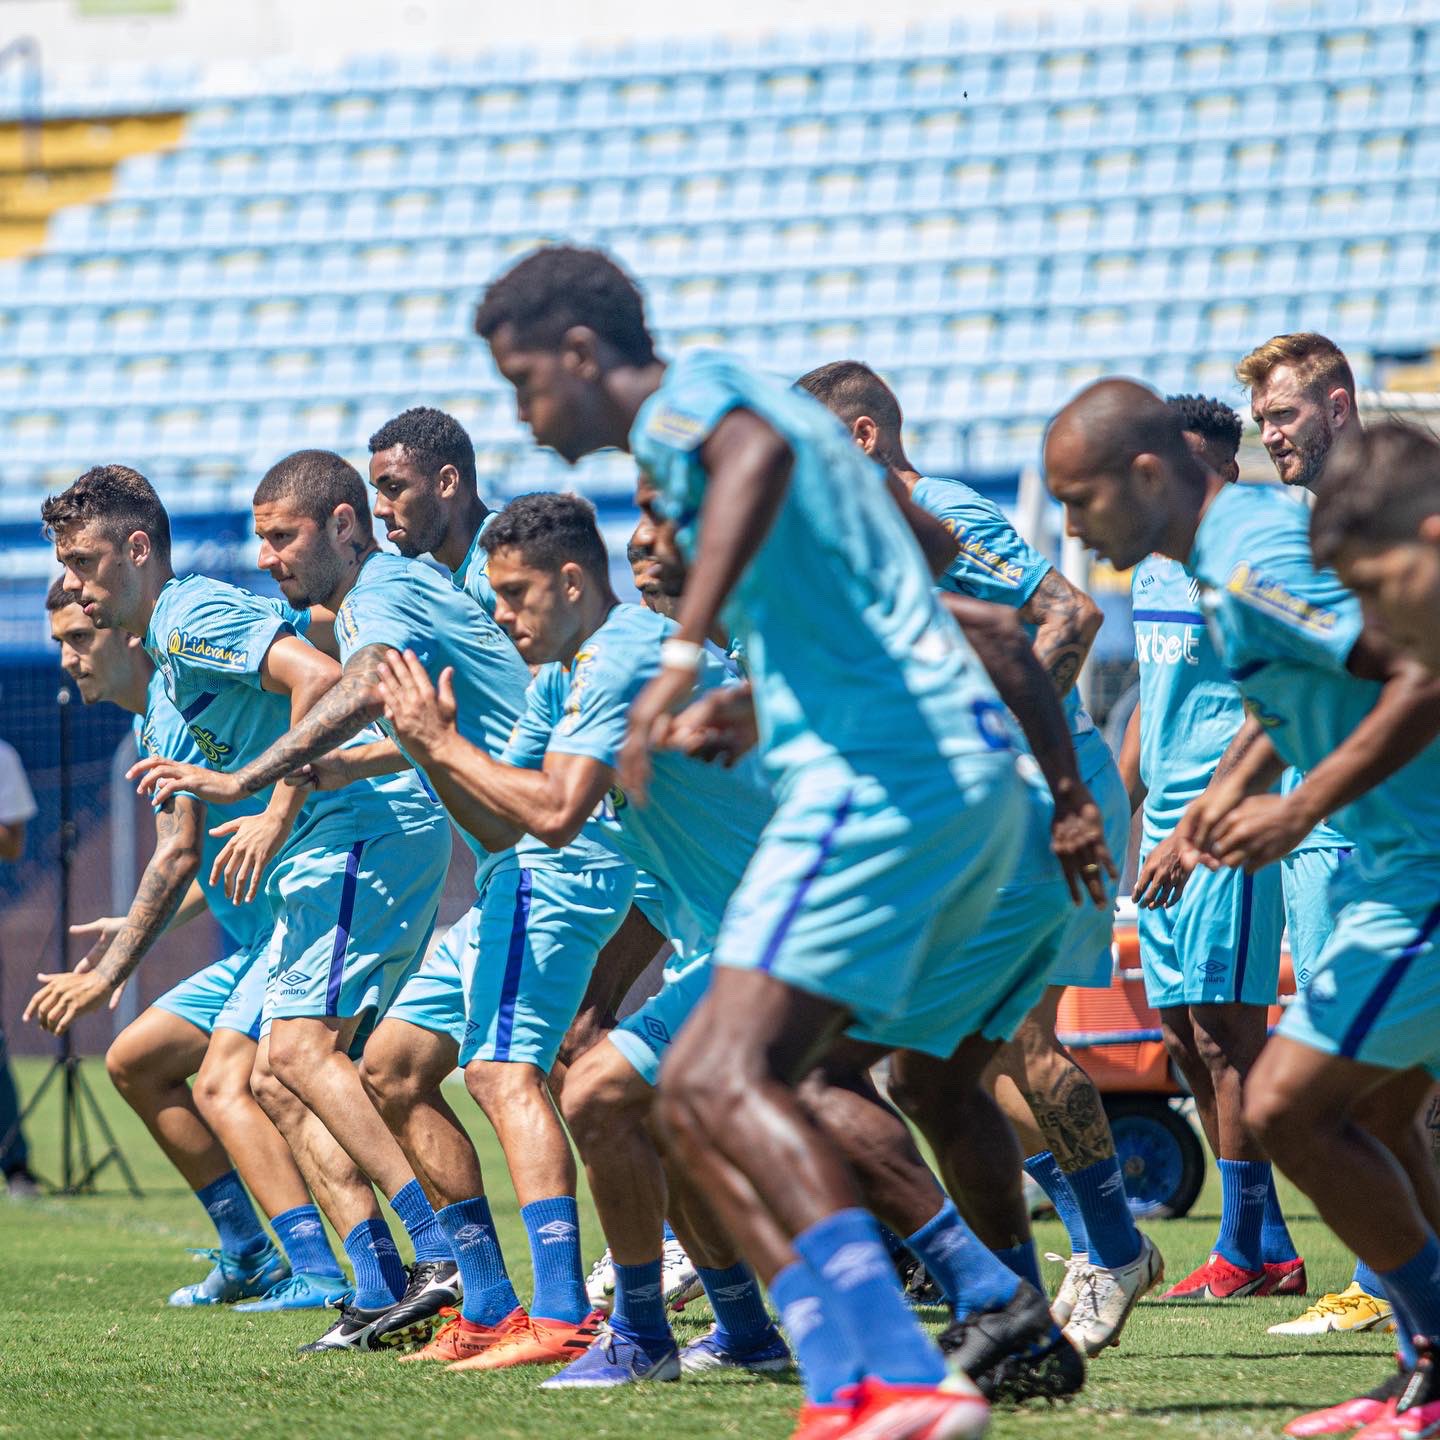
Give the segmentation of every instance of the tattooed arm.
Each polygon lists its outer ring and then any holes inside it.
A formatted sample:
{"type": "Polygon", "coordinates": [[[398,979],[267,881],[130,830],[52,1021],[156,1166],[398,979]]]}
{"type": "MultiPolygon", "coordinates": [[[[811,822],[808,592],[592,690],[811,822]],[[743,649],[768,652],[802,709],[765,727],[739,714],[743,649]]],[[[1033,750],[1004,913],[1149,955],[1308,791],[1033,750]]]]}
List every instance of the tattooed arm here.
{"type": "Polygon", "coordinates": [[[1051,568],[1019,612],[1021,620],[1038,627],[1033,644],[1038,659],[1063,697],[1072,689],[1104,620],[1100,609],[1090,597],[1071,583],[1058,570],[1051,568]]]}
{"type": "Polygon", "coordinates": [[[180,795],[156,813],[157,847],[143,875],[123,924],[91,971],[36,975],[42,984],[26,1008],[24,1019],[35,1018],[52,1033],[63,1034],[78,1017],[99,1007],[132,973],[176,914],[199,868],[206,806],[189,795],[180,795]]]}

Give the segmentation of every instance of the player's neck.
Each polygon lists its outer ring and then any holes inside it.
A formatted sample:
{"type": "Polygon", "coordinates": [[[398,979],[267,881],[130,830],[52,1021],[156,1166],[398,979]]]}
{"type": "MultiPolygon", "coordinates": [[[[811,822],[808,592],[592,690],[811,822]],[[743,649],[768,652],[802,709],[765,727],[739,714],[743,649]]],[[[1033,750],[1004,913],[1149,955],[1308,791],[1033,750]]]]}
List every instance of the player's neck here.
{"type": "Polygon", "coordinates": [[[1178,561],[1184,566],[1188,563],[1201,522],[1217,495],[1227,488],[1227,483],[1220,475],[1207,471],[1205,475],[1205,485],[1198,506],[1188,503],[1182,505],[1172,517],[1165,533],[1157,547],[1158,552],[1178,561]]]}
{"type": "Polygon", "coordinates": [[[613,422],[601,448],[610,447],[629,453],[629,434],[640,409],[661,385],[667,367],[665,362],[658,359],[642,366],[619,366],[607,372],[604,379],[604,388],[609,401],[613,422]]]}
{"type": "Polygon", "coordinates": [[[161,591],[174,577],[174,570],[168,564],[151,574],[148,567],[144,570],[140,597],[134,610],[120,626],[130,634],[143,639],[148,630],[161,591]]]}
{"type": "Polygon", "coordinates": [[[567,669],[573,664],[575,657],[583,646],[604,623],[610,613],[619,603],[618,598],[607,584],[603,589],[596,589],[585,594],[578,608],[576,631],[572,641],[558,658],[567,669]]]}
{"type": "Polygon", "coordinates": [[[477,494],[469,494],[458,504],[447,526],[445,537],[432,553],[435,560],[446,567],[453,574],[457,573],[470,552],[476,536],[490,510],[477,494]]]}
{"type": "Polygon", "coordinates": [[[364,565],[372,556],[381,553],[379,545],[372,537],[368,542],[357,542],[346,558],[341,575],[332,593],[321,602],[327,610],[336,611],[357,582],[364,565]]]}
{"type": "Polygon", "coordinates": [[[125,681],[116,694],[110,697],[117,706],[133,714],[143,715],[148,707],[148,690],[153,668],[143,650],[136,646],[131,654],[129,672],[125,681]]]}

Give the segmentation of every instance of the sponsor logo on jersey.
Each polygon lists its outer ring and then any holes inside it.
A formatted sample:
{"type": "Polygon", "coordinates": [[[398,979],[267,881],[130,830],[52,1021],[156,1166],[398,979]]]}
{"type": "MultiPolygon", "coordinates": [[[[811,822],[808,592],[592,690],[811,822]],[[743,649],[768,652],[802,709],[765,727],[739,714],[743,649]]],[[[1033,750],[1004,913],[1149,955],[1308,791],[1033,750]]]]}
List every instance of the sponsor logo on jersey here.
{"type": "Polygon", "coordinates": [[[213,668],[238,672],[246,670],[247,656],[244,650],[218,644],[198,635],[176,628],[171,631],[167,641],[167,654],[199,661],[213,668]]]}
{"type": "Polygon", "coordinates": [[[1232,570],[1225,587],[1228,593],[1300,629],[1319,635],[1328,635],[1334,631],[1339,622],[1339,612],[1315,604],[1294,593],[1279,581],[1256,572],[1247,562],[1242,562],[1232,570]]]}
{"type": "Polygon", "coordinates": [[[359,629],[349,598],[342,602],[336,613],[335,622],[341,635],[347,644],[353,645],[358,642],[359,629]]]}
{"type": "Polygon", "coordinates": [[[1142,664],[1175,665],[1179,664],[1198,665],[1200,660],[1198,632],[1190,626],[1183,627],[1183,633],[1167,633],[1158,621],[1135,626],[1135,640],[1137,660],[1142,664]]]}
{"type": "Polygon", "coordinates": [[[692,450],[701,442],[708,432],[704,420],[677,409],[672,405],[666,404],[653,415],[647,427],[648,434],[653,438],[678,449],[692,450]]]}
{"type": "Polygon", "coordinates": [[[943,523],[955,539],[959,547],[958,559],[964,559],[1007,588],[1018,588],[1024,580],[1025,570],[1022,565],[1002,555],[987,545],[979,538],[968,533],[963,526],[950,519],[941,519],[943,523]]]}

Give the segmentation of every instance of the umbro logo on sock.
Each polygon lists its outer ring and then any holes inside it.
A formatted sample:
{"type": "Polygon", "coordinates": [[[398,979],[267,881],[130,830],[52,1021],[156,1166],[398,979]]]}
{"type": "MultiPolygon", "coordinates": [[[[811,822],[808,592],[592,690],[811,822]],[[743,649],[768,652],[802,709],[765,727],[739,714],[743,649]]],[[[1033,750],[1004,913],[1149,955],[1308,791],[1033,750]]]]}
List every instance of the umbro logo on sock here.
{"type": "Polygon", "coordinates": [[[876,1243],[856,1241],[839,1248],[822,1267],[824,1276],[842,1290],[847,1291],[873,1278],[887,1274],[890,1270],[889,1261],[882,1247],[876,1243]]]}
{"type": "Polygon", "coordinates": [[[660,1285],[657,1283],[649,1285],[631,1288],[627,1287],[626,1294],[628,1298],[639,1304],[653,1303],[659,1299],[661,1291],[660,1285]]]}
{"type": "Polygon", "coordinates": [[[1102,1196],[1110,1196],[1123,1188],[1123,1176],[1118,1172],[1107,1177],[1100,1185],[1099,1192],[1102,1196]]]}
{"type": "Polygon", "coordinates": [[[823,1313],[820,1300],[815,1297],[803,1297],[786,1306],[782,1312],[782,1323],[794,1342],[798,1344],[823,1321],[823,1313]]]}
{"type": "Polygon", "coordinates": [[[452,1244],[459,1250],[470,1250],[476,1248],[485,1243],[487,1237],[485,1227],[479,1224],[467,1224],[457,1228],[452,1237],[452,1244]]]}
{"type": "Polygon", "coordinates": [[[1242,1196],[1247,1199],[1254,1200],[1261,1199],[1268,1195],[1269,1186],[1267,1182],[1253,1185],[1242,1188],[1242,1196]]]}
{"type": "Polygon", "coordinates": [[[713,1293],[716,1298],[728,1301],[737,1301],[749,1294],[752,1288],[751,1281],[738,1284],[716,1287],[713,1293]]]}
{"type": "Polygon", "coordinates": [[[945,1260],[958,1253],[968,1245],[968,1236],[957,1226],[939,1235],[928,1248],[931,1255],[935,1260],[945,1260]]]}
{"type": "Polygon", "coordinates": [[[572,1222],[556,1219],[539,1226],[535,1233],[540,1236],[544,1245],[568,1243],[577,1233],[578,1227],[572,1222]]]}
{"type": "Polygon", "coordinates": [[[310,1239],[315,1238],[323,1234],[323,1226],[319,1221],[309,1220],[294,1223],[291,1228],[291,1235],[293,1239],[310,1239]]]}
{"type": "Polygon", "coordinates": [[[394,1256],[398,1259],[398,1250],[393,1240],[387,1237],[383,1237],[373,1240],[369,1247],[372,1254],[379,1258],[394,1256]]]}

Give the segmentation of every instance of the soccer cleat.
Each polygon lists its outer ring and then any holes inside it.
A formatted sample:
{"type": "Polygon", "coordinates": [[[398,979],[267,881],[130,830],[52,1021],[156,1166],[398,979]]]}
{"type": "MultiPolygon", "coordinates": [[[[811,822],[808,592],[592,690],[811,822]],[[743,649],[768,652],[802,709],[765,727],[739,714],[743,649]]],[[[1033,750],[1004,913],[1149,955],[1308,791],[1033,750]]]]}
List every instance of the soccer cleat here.
{"type": "Polygon", "coordinates": [[[1317,1335],[1335,1332],[1362,1332],[1382,1327],[1391,1321],[1392,1310],[1388,1300],[1366,1293],[1357,1282],[1352,1281],[1343,1292],[1326,1294],[1295,1319],[1268,1327],[1267,1333],[1279,1335],[1317,1335]]]}
{"type": "Polygon", "coordinates": [[[609,1316],[613,1308],[615,1288],[615,1274],[612,1254],[608,1247],[593,1266],[586,1281],[587,1296],[593,1311],[609,1316]]]}
{"type": "Polygon", "coordinates": [[[478,1354],[447,1366],[450,1371],[503,1369],[513,1366],[573,1361],[598,1338],[606,1317],[593,1312],[577,1324],[525,1315],[519,1318],[507,1317],[507,1324],[515,1320],[509,1333],[478,1354]]]}
{"type": "Polygon", "coordinates": [[[696,1269],[679,1241],[670,1237],[664,1241],[662,1251],[662,1292],[667,1309],[677,1312],[683,1311],[689,1301],[703,1296],[703,1286],[696,1269]]]}
{"type": "Polygon", "coordinates": [[[1070,1340],[1057,1332],[1043,1297],[1030,1284],[1022,1282],[1006,1305],[953,1322],[939,1337],[939,1344],[953,1365],[957,1365],[974,1383],[986,1400],[1019,1403],[1033,1398],[1057,1399],[1077,1393],[1084,1384],[1085,1362],[1070,1340]]]}
{"type": "Polygon", "coordinates": [[[254,1255],[238,1255],[219,1249],[193,1249],[190,1253],[211,1261],[213,1267],[203,1280],[176,1290],[170,1295],[167,1304],[177,1307],[213,1306],[262,1296],[290,1276],[289,1265],[275,1245],[269,1241],[254,1255]]]}
{"type": "Polygon", "coordinates": [[[1298,1257],[1287,1262],[1263,1262],[1265,1280],[1255,1294],[1261,1296],[1304,1295],[1309,1290],[1304,1259],[1298,1257]]]}
{"type": "Polygon", "coordinates": [[[1385,1412],[1389,1402],[1397,1399],[1404,1388],[1407,1377],[1406,1371],[1397,1371],[1368,1393],[1296,1418],[1284,1427],[1284,1434],[1294,1437],[1309,1437],[1341,1434],[1369,1424],[1385,1412]]]}
{"type": "Polygon", "coordinates": [[[680,1368],[686,1374],[697,1374],[719,1369],[745,1370],[755,1373],[770,1373],[788,1370],[793,1367],[793,1359],[785,1341],[773,1326],[758,1343],[743,1351],[727,1346],[717,1324],[711,1331],[688,1344],[679,1355],[680,1368]]]}
{"type": "Polygon", "coordinates": [[[1427,1440],[1440,1434],[1440,1375],[1436,1369],[1434,1352],[1421,1337],[1415,1339],[1418,1361],[1404,1376],[1399,1395],[1387,1401],[1384,1410],[1355,1435],[1354,1440],[1427,1440]]]}
{"type": "Polygon", "coordinates": [[[836,1440],[848,1430],[855,1414],[853,1405],[839,1403],[827,1405],[805,1402],[798,1413],[796,1427],[789,1440],[836,1440]]]}
{"type": "Polygon", "coordinates": [[[1264,1269],[1252,1271],[1237,1267],[1217,1253],[1212,1253],[1204,1265],[1194,1271],[1160,1297],[1161,1301],[1214,1300],[1234,1299],[1257,1294],[1267,1278],[1264,1269]]]}
{"type": "Polygon", "coordinates": [[[989,1406],[974,1386],[962,1373],[953,1373],[938,1385],[893,1384],[868,1376],[855,1387],[854,1412],[848,1427],[837,1434],[845,1440],[973,1440],[983,1434],[989,1424],[989,1406]]]}
{"type": "Polygon", "coordinates": [[[402,1296],[374,1328],[371,1339],[376,1348],[396,1348],[408,1345],[422,1345],[428,1341],[440,1323],[440,1311],[458,1304],[462,1290],[459,1268],[453,1261],[433,1260],[414,1263],[407,1268],[408,1278],[406,1289],[402,1296]]]}
{"type": "Polygon", "coordinates": [[[334,1306],[351,1288],[348,1281],[341,1276],[317,1275],[306,1272],[296,1272],[269,1289],[261,1298],[235,1305],[236,1312],[252,1313],[326,1308],[334,1306]]]}
{"type": "Polygon", "coordinates": [[[1083,1277],[1091,1267],[1087,1253],[1076,1253],[1067,1258],[1053,1252],[1045,1252],[1046,1261],[1065,1264],[1065,1274],[1060,1287],[1051,1304],[1050,1313],[1056,1324],[1062,1327],[1069,1321],[1079,1295],[1083,1277]]]}
{"type": "Polygon", "coordinates": [[[367,1350],[374,1349],[370,1337],[375,1324],[388,1313],[390,1306],[374,1309],[362,1309],[346,1302],[340,1310],[340,1315],[322,1335],[311,1343],[298,1347],[298,1353],[320,1353],[342,1349],[367,1350]]]}
{"type": "Polygon", "coordinates": [[[513,1333],[529,1319],[523,1307],[517,1308],[493,1326],[475,1326],[463,1321],[460,1311],[447,1307],[438,1312],[442,1323],[425,1346],[399,1358],[401,1364],[416,1361],[435,1361],[451,1364],[472,1358],[513,1333]]]}
{"type": "Polygon", "coordinates": [[[607,1325],[602,1325],[593,1343],[562,1370],[541,1383],[541,1389],[613,1387],[650,1381],[677,1381],[681,1374],[681,1360],[673,1339],[661,1356],[651,1356],[637,1342],[615,1332],[607,1325]]]}
{"type": "Polygon", "coordinates": [[[1164,1262],[1161,1253],[1148,1236],[1141,1234],[1141,1252],[1131,1264],[1113,1269],[1090,1266],[1083,1278],[1075,1307],[1062,1333],[1086,1357],[1094,1357],[1108,1346],[1117,1345],[1126,1320],[1139,1299],[1164,1280],[1164,1262]]]}

